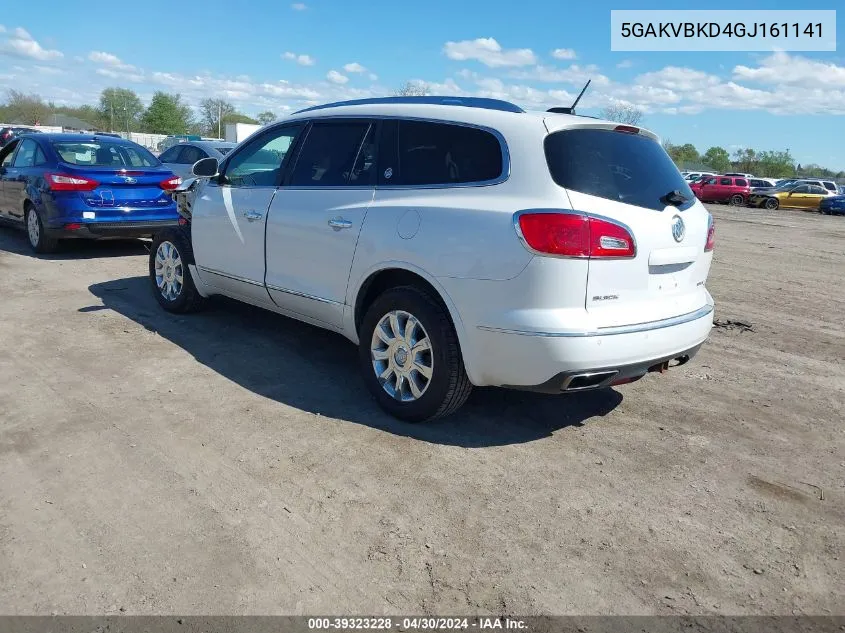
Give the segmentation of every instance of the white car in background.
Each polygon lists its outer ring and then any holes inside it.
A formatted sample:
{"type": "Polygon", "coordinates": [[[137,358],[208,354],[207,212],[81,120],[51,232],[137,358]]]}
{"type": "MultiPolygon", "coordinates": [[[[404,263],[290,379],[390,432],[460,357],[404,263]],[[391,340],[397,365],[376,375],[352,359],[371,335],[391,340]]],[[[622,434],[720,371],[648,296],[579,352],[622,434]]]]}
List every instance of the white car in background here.
{"type": "Polygon", "coordinates": [[[221,161],[225,158],[226,154],[236,147],[236,143],[221,141],[189,141],[175,144],[168,148],[159,156],[159,160],[176,175],[184,179],[192,176],[191,170],[193,165],[200,160],[211,157],[221,161]]]}
{"type": "Polygon", "coordinates": [[[221,161],[206,158],[193,166],[195,193],[184,226],[156,235],[149,260],[151,286],[159,303],[172,313],[194,311],[211,295],[226,295],[342,334],[359,347],[360,366],[366,385],[386,412],[409,421],[423,421],[455,412],[475,384],[560,393],[618,385],[690,360],[712,328],[713,301],[705,286],[711,264],[714,234],[713,217],[697,200],[653,133],[636,127],[567,114],[526,112],[511,103],[488,99],[440,97],[397,97],[346,102],[305,109],[261,130],[221,161]]]}

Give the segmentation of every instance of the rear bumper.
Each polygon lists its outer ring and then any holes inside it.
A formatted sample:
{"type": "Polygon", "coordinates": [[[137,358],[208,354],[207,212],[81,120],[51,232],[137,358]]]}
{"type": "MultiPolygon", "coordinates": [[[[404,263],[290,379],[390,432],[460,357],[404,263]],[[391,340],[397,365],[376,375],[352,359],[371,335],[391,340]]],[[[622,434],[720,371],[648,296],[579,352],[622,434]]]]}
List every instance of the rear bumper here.
{"type": "Polygon", "coordinates": [[[82,224],[81,228],[69,231],[62,228],[50,232],[57,237],[62,238],[81,238],[94,239],[112,237],[134,238],[151,236],[163,229],[178,226],[178,219],[166,220],[131,221],[111,222],[101,222],[82,224]]]}
{"type": "Polygon", "coordinates": [[[678,359],[682,363],[692,358],[709,335],[713,321],[713,305],[709,303],[695,312],[663,320],[616,328],[606,328],[591,332],[550,332],[501,330],[476,328],[470,336],[474,382],[479,385],[497,386],[557,393],[579,386],[565,383],[575,375],[607,372],[605,378],[587,386],[597,388],[622,380],[642,376],[651,368],[678,359]]]}

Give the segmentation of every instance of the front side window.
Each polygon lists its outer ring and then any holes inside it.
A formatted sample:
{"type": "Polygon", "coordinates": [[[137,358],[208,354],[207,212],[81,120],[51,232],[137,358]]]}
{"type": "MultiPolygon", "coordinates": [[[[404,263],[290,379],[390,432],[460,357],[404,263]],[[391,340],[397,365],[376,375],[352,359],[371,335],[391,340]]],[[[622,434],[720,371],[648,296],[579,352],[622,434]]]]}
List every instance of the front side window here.
{"type": "Polygon", "coordinates": [[[802,194],[809,193],[809,189],[810,189],[808,185],[801,185],[793,189],[791,193],[800,194],[802,194]]]}
{"type": "Polygon", "coordinates": [[[372,160],[368,166],[358,160],[366,135],[369,146],[373,145],[374,128],[369,122],[362,121],[314,122],[307,135],[288,184],[292,186],[344,186],[353,184],[366,185],[372,184],[369,175],[375,170],[372,160]]]}
{"type": "Polygon", "coordinates": [[[551,133],[545,140],[545,153],[550,172],[555,182],[566,189],[627,204],[660,211],[666,208],[665,196],[678,190],[688,201],[678,207],[683,209],[694,204],[695,196],[660,143],[647,136],[597,128],[578,128],[551,133]]]}
{"type": "Polygon", "coordinates": [[[37,146],[35,142],[30,139],[25,139],[18,150],[14,161],[13,166],[17,168],[23,168],[35,166],[35,162],[37,146]]]}
{"type": "Polygon", "coordinates": [[[225,172],[219,183],[238,187],[261,186],[278,186],[281,178],[281,171],[285,160],[301,129],[301,125],[289,125],[274,130],[263,135],[251,142],[231,157],[225,168],[225,172]]]}
{"type": "Polygon", "coordinates": [[[404,120],[398,123],[398,174],[393,175],[390,184],[403,185],[448,185],[489,182],[501,178],[504,163],[501,146],[498,139],[490,132],[476,128],[452,124],[404,120]]]}

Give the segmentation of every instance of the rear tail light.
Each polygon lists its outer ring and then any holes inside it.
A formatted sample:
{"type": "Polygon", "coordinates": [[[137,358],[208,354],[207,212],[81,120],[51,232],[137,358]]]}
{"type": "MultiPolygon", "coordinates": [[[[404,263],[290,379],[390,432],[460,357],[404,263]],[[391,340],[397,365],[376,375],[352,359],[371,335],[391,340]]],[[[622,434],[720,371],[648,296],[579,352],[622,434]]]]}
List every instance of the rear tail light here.
{"type": "Polygon", "coordinates": [[[540,253],[565,257],[586,258],[633,258],[636,254],[636,248],[633,236],[627,228],[610,220],[569,212],[562,212],[556,213],[523,213],[518,216],[518,225],[519,231],[526,244],[535,251],[540,253]]]}
{"type": "Polygon", "coordinates": [[[714,220],[712,215],[708,215],[708,223],[707,236],[704,251],[708,252],[713,250],[715,245],[715,225],[714,220]]]}
{"type": "Polygon", "coordinates": [[[78,223],[72,223],[68,224],[64,224],[64,229],[67,231],[76,231],[81,229],[82,228],[82,224],[78,223]]]}
{"type": "Polygon", "coordinates": [[[99,183],[92,179],[77,175],[72,175],[57,173],[46,173],[45,179],[50,189],[54,191],[90,191],[98,187],[99,183]]]}
{"type": "Polygon", "coordinates": [[[633,134],[639,134],[640,129],[636,127],[627,125],[619,125],[614,128],[615,131],[633,134]]]}
{"type": "Polygon", "coordinates": [[[175,190],[182,182],[181,177],[175,176],[162,181],[159,184],[163,190],[168,191],[175,190]]]}

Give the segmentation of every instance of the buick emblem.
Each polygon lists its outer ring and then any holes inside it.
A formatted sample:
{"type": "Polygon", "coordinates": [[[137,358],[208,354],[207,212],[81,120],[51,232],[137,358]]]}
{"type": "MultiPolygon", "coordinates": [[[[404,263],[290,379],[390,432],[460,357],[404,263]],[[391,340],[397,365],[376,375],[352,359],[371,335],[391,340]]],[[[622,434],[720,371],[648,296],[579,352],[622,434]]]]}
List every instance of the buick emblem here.
{"type": "Polygon", "coordinates": [[[126,184],[136,184],[138,180],[132,177],[124,176],[124,180],[126,184]]]}
{"type": "Polygon", "coordinates": [[[673,237],[676,242],[681,242],[685,235],[685,225],[683,219],[679,215],[675,215],[673,219],[672,226],[671,228],[673,237]]]}

